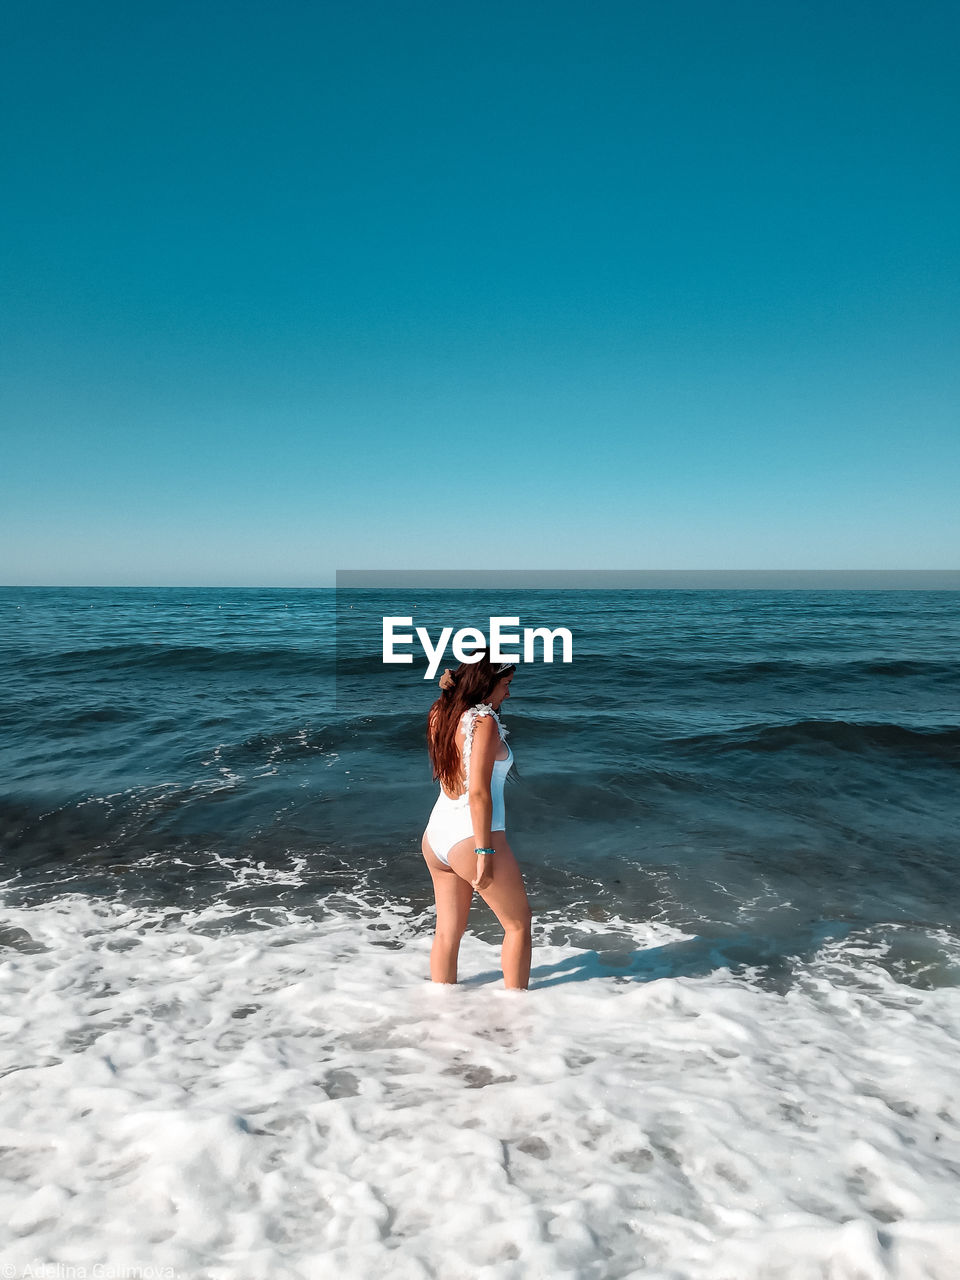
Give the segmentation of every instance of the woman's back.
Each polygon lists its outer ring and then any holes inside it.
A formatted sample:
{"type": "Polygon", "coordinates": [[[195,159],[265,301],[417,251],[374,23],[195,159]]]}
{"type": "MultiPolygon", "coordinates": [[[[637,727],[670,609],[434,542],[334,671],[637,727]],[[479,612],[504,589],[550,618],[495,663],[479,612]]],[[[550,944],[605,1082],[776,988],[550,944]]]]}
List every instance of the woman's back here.
{"type": "MultiPolygon", "coordinates": [[[[492,787],[498,784],[502,800],[503,784],[513,761],[513,753],[506,740],[508,732],[502,724],[496,711],[488,704],[481,703],[464,711],[455,734],[455,741],[460,758],[463,789],[454,796],[441,784],[442,794],[451,800],[462,799],[467,796],[469,788],[469,764],[477,721],[481,717],[489,716],[493,718],[500,736],[500,742],[494,763],[492,787]]],[[[496,809],[496,796],[494,795],[494,804],[496,809]]]]}

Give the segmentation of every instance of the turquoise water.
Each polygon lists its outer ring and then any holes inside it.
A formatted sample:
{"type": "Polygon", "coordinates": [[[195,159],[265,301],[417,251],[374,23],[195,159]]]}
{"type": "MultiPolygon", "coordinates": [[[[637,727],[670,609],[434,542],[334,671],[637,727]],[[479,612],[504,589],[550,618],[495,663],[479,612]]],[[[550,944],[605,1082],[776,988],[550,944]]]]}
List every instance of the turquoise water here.
{"type": "Polygon", "coordinates": [[[898,960],[909,972],[941,981],[932,929],[954,932],[960,922],[959,681],[955,659],[960,638],[960,594],[948,592],[729,591],[464,593],[349,592],[352,627],[339,626],[333,591],[234,590],[6,589],[0,592],[0,682],[6,713],[0,737],[0,831],[9,892],[32,899],[69,889],[163,903],[216,899],[227,890],[223,858],[301,871],[282,891],[229,889],[241,917],[362,887],[383,901],[425,905],[429,894],[418,842],[435,794],[423,745],[423,722],[436,688],[422,679],[424,666],[383,668],[378,645],[381,614],[413,612],[433,629],[507,612],[532,625],[565,623],[575,635],[574,663],[521,667],[504,713],[520,776],[507,790],[508,833],[526,872],[535,909],[663,922],[722,942],[738,960],[781,972],[827,933],[891,925],[920,958],[898,960]]]}

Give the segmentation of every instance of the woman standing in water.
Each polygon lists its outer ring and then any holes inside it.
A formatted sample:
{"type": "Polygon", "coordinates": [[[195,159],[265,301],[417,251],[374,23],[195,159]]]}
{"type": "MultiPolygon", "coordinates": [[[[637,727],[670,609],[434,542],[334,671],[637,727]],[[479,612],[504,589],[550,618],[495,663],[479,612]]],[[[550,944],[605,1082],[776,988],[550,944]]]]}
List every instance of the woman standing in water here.
{"type": "Polygon", "coordinates": [[[433,881],[437,915],[436,932],[431,954],[431,979],[437,983],[456,983],[459,945],[466,926],[474,888],[495,913],[504,930],[501,961],[506,989],[527,989],[531,959],[531,914],[520,869],[505,836],[504,782],[514,759],[497,713],[508,693],[516,666],[509,664],[492,665],[486,653],[479,660],[444,672],[440,682],[441,694],[429,711],[427,731],[428,748],[433,769],[441,789],[422,840],[422,851],[433,881]]]}

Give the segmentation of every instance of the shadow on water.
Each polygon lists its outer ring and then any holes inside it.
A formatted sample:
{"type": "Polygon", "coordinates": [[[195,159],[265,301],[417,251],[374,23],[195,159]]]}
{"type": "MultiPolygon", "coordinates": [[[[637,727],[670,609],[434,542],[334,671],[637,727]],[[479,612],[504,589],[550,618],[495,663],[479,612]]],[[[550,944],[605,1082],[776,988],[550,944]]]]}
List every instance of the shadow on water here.
{"type": "MultiPolygon", "coordinates": [[[[756,986],[783,995],[794,985],[796,965],[812,958],[826,942],[843,940],[855,927],[850,923],[817,921],[808,930],[792,932],[789,936],[764,936],[747,933],[732,934],[728,936],[701,936],[638,950],[609,952],[586,950],[553,964],[535,965],[531,971],[530,990],[540,990],[569,983],[602,980],[643,983],[665,978],[700,978],[725,970],[737,976],[749,971],[756,986]]],[[[503,975],[498,971],[487,971],[462,980],[463,986],[479,986],[499,982],[503,975]]]]}

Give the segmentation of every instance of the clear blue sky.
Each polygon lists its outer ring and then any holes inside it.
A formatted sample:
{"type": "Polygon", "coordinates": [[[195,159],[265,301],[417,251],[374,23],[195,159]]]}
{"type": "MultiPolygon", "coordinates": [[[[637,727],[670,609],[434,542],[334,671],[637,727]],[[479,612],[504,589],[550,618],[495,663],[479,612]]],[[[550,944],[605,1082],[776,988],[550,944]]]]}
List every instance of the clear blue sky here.
{"type": "Polygon", "coordinates": [[[960,566],[960,92],[960,5],[869,0],[580,0],[200,2],[7,0],[0,29],[2,412],[0,462],[0,583],[330,585],[336,568],[955,568],[960,566]]]}

